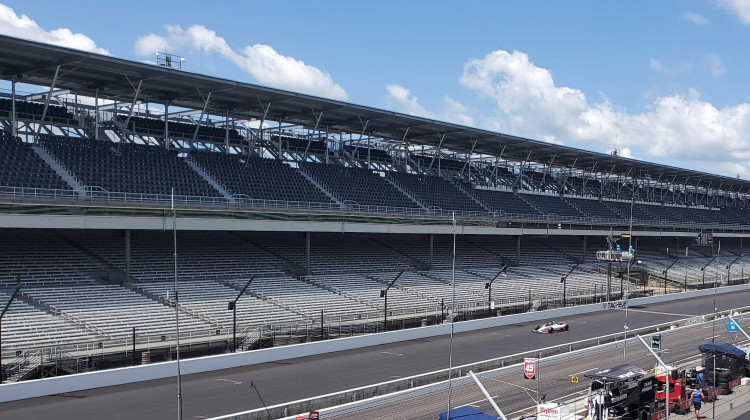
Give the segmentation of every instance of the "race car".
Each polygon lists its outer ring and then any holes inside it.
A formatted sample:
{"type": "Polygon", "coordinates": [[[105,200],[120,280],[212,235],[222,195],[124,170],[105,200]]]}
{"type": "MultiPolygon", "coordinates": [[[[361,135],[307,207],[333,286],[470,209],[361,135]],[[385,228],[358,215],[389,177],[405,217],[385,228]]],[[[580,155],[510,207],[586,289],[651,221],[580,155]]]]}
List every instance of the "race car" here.
{"type": "Polygon", "coordinates": [[[569,327],[567,323],[558,322],[553,320],[540,326],[539,325],[532,331],[535,333],[544,334],[548,334],[553,333],[559,331],[568,331],[569,327]]]}

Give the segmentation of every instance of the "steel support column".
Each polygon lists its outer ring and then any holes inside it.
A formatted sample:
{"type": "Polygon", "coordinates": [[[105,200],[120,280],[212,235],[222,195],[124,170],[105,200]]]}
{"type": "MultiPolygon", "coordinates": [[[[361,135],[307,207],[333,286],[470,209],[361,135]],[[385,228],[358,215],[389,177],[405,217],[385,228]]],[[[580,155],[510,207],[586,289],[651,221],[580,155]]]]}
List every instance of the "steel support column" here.
{"type": "Polygon", "coordinates": [[[430,162],[430,164],[427,170],[429,172],[431,169],[436,158],[439,156],[441,148],[445,138],[445,134],[439,135],[440,140],[438,146],[435,150],[435,152],[430,162]]]}
{"type": "Polygon", "coordinates": [[[126,229],[125,234],[125,253],[126,281],[131,282],[131,231],[126,229]]]}
{"type": "MultiPolygon", "coordinates": [[[[323,115],[323,111],[322,111],[317,115],[315,114],[315,110],[311,108],[314,117],[315,117],[316,121],[315,125],[312,131],[313,131],[314,134],[317,130],[323,115]]],[[[302,162],[306,161],[311,143],[313,138],[313,135],[308,133],[308,141],[303,155],[302,162]]],[[[326,145],[326,150],[327,148],[327,143],[326,145]]]]}
{"type": "Polygon", "coordinates": [[[196,125],[192,138],[192,142],[193,144],[196,140],[202,119],[206,112],[211,96],[212,92],[208,92],[208,94],[204,99],[202,93],[197,89],[199,94],[204,101],[204,105],[202,109],[201,113],[196,125]]]}
{"type": "Polygon", "coordinates": [[[14,74],[11,79],[12,89],[11,117],[12,125],[12,136],[15,138],[17,135],[17,127],[16,104],[16,77],[14,74]]]}
{"type": "Polygon", "coordinates": [[[516,258],[517,264],[520,264],[521,258],[521,240],[522,236],[520,235],[518,235],[517,240],[516,258]]]}
{"type": "MultiPolygon", "coordinates": [[[[464,171],[466,170],[467,166],[470,168],[470,161],[471,156],[473,153],[475,148],[478,141],[476,138],[472,145],[469,153],[467,156],[466,161],[461,171],[461,175],[463,175],[464,171]]],[[[469,170],[469,177],[470,175],[470,169],[469,170]]]]}
{"type": "Polygon", "coordinates": [[[278,158],[279,160],[283,160],[282,139],[282,126],[281,117],[279,117],[278,124],[278,158]]]}
{"type": "Polygon", "coordinates": [[[311,275],[311,235],[310,231],[305,233],[306,245],[306,269],[307,275],[311,275]]]}
{"type": "MultiPolygon", "coordinates": [[[[130,110],[126,119],[124,128],[125,130],[125,138],[127,139],[127,133],[129,122],[132,117],[134,113],[136,104],[141,90],[143,80],[140,80],[137,87],[134,87],[135,92],[132,103],[131,102],[130,110]]],[[[133,86],[132,84],[131,82],[131,86],[133,86]]],[[[115,113],[116,115],[116,110],[115,113]]]]}
{"type": "Polygon", "coordinates": [[[434,248],[434,235],[430,233],[429,238],[430,245],[430,249],[429,268],[431,272],[433,268],[434,248]]]}
{"type": "MultiPolygon", "coordinates": [[[[53,92],[59,73],[60,67],[59,64],[56,68],[53,80],[50,86],[49,92],[45,99],[45,104],[40,123],[37,129],[36,135],[40,135],[42,127],[44,123],[49,106],[49,102],[53,92]]],[[[15,104],[15,99],[13,103],[15,104]]]]}
{"type": "Polygon", "coordinates": [[[586,261],[587,249],[587,236],[584,236],[583,239],[582,260],[581,258],[582,263],[585,263],[586,261]]]}
{"type": "Polygon", "coordinates": [[[95,129],[94,138],[95,140],[99,140],[99,90],[97,87],[95,90],[95,129]]]}
{"type": "MultiPolygon", "coordinates": [[[[259,99],[259,103],[263,111],[263,115],[260,121],[258,131],[258,136],[253,136],[251,145],[251,149],[249,150],[248,157],[253,156],[255,149],[257,139],[260,139],[261,145],[263,140],[263,127],[265,123],[265,120],[270,109],[271,103],[269,102],[265,107],[259,99]]],[[[246,159],[245,161],[246,165],[250,159],[246,159]]]]}
{"type": "MultiPolygon", "coordinates": [[[[353,152],[351,155],[353,159],[357,162],[359,162],[359,159],[357,158],[358,152],[359,144],[364,136],[365,133],[369,124],[369,120],[365,120],[364,125],[360,117],[360,123],[362,126],[362,130],[359,136],[357,144],[356,144],[353,152]]],[[[350,143],[351,141],[352,133],[350,133],[350,143]]],[[[343,132],[342,134],[342,139],[343,137],[343,132]]],[[[368,145],[369,143],[369,138],[368,140],[368,145]]],[[[343,150],[343,146],[342,144],[342,148],[343,150]]],[[[369,155],[369,150],[368,153],[369,155]]]]}
{"type": "Polygon", "coordinates": [[[165,101],[164,126],[164,139],[165,147],[168,151],[170,145],[169,134],[169,100],[165,101]]]}
{"type": "Polygon", "coordinates": [[[229,109],[228,107],[226,111],[225,128],[225,149],[226,151],[229,147],[230,142],[229,135],[230,126],[229,125],[229,109]]]}

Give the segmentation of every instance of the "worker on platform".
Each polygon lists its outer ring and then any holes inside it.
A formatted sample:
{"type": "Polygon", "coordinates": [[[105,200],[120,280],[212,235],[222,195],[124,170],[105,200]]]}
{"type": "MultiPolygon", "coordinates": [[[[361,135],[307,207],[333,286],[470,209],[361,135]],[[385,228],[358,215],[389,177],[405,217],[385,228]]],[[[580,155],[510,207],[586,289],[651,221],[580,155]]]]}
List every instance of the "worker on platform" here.
{"type": "Polygon", "coordinates": [[[696,368],[697,373],[696,377],[697,385],[699,388],[703,388],[706,384],[706,380],[705,375],[703,371],[704,369],[701,365],[696,368]]]}

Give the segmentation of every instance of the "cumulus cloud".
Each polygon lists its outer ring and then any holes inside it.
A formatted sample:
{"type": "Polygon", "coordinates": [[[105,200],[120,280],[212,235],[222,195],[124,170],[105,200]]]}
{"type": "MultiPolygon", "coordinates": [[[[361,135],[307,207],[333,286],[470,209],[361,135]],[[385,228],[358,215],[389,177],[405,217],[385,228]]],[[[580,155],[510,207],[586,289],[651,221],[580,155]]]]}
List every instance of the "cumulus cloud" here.
{"type": "Polygon", "coordinates": [[[0,3],[0,34],[71,48],[109,55],[108,51],[98,46],[93,39],[81,33],[75,33],[67,28],[59,28],[48,31],[38,25],[34,20],[23,14],[19,16],[13,9],[0,3]]]}
{"type": "Polygon", "coordinates": [[[442,112],[438,114],[428,111],[424,106],[420,104],[418,98],[412,94],[409,89],[397,84],[391,84],[386,86],[386,104],[388,107],[407,114],[451,122],[458,124],[470,126],[474,126],[474,120],[470,115],[466,107],[460,102],[448,96],[443,97],[444,108],[442,112]]]}
{"type": "Polygon", "coordinates": [[[746,0],[718,0],[718,5],[736,14],[742,23],[746,24],[750,24],[750,1],[746,0]]]}
{"type": "Polygon", "coordinates": [[[397,84],[391,84],[386,86],[386,103],[389,108],[396,108],[400,111],[411,115],[429,118],[436,118],[435,114],[426,110],[419,102],[417,97],[411,94],[409,89],[397,84]]]}
{"type": "Polygon", "coordinates": [[[344,88],[335,82],[328,73],[293,57],[282,55],[269,45],[259,44],[250,45],[238,50],[233,49],[226,41],[214,31],[202,25],[195,25],[186,29],[176,26],[165,26],[166,35],[150,34],[138,38],[135,44],[135,53],[144,57],[166,49],[173,51],[184,49],[196,50],[208,54],[216,54],[229,60],[242,69],[248,72],[261,84],[340,100],[348,100],[348,95],[344,88]]]}
{"type": "Polygon", "coordinates": [[[719,55],[717,54],[711,54],[708,58],[709,63],[712,75],[715,77],[717,77],[725,73],[726,69],[723,65],[719,55]]]}
{"type": "Polygon", "coordinates": [[[750,140],[745,135],[750,129],[750,104],[745,103],[719,108],[701,98],[700,93],[692,89],[685,92],[657,98],[641,113],[631,113],[616,107],[605,97],[593,102],[580,89],[556,85],[550,71],[535,65],[524,52],[497,50],[484,57],[467,61],[459,83],[495,103],[497,109],[486,120],[487,126],[504,132],[558,143],[571,140],[595,142],[609,149],[616,143],[620,146],[624,156],[632,156],[631,149],[637,148],[653,159],[666,157],[694,161],[696,166],[702,165],[712,172],[748,174],[746,161],[750,160],[750,140]]]}
{"type": "Polygon", "coordinates": [[[708,23],[708,19],[702,15],[701,15],[697,13],[690,12],[683,15],[683,19],[694,23],[698,25],[705,25],[708,23]]]}

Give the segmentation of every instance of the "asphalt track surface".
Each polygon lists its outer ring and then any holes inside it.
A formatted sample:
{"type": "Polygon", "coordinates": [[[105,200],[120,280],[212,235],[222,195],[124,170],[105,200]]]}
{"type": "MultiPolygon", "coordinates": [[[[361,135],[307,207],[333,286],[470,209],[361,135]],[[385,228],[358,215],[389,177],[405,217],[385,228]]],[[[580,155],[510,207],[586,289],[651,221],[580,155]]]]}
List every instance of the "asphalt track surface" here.
{"type": "MultiPolygon", "coordinates": [[[[378,383],[446,368],[448,364],[449,336],[441,336],[265,364],[183,376],[182,381],[183,419],[203,419],[261,407],[261,401],[249,385],[252,380],[268,406],[378,383]]],[[[21,419],[25,420],[48,419],[70,420],[89,419],[155,419],[176,418],[176,378],[169,378],[139,383],[89,390],[0,404],[0,419],[21,419]]],[[[512,325],[462,333],[454,336],[453,362],[455,366],[623,331],[624,311],[604,311],[564,318],[571,328],[569,332],[550,335],[531,334],[531,329],[540,322],[512,325]]],[[[713,295],[631,308],[627,325],[633,329],[713,312],[713,295]]],[[[717,295],[717,307],[722,310],[750,305],[750,291],[717,295]]]]}
{"type": "MultiPolygon", "coordinates": [[[[520,364],[495,371],[484,372],[477,375],[490,394],[509,419],[517,419],[521,414],[530,413],[539,389],[539,395],[545,394],[548,401],[560,400],[567,403],[572,410],[583,409],[585,394],[590,382],[584,375],[589,372],[605,369],[624,363],[623,341],[577,352],[541,359],[538,371],[539,382],[525,379],[520,364]],[[581,381],[575,386],[570,382],[570,375],[577,375],[581,381]]],[[[342,408],[321,412],[321,419],[334,420],[351,418],[388,420],[411,419],[436,420],[440,413],[447,411],[448,389],[445,383],[382,398],[376,403],[367,400],[342,408]]],[[[662,333],[662,357],[665,362],[683,368],[696,366],[700,359],[698,346],[712,340],[733,342],[724,324],[719,320],[714,334],[711,323],[701,324],[662,333]]],[[[452,389],[452,407],[471,406],[489,414],[496,413],[479,389],[468,377],[455,379],[452,389]]],[[[656,361],[639,340],[628,340],[625,362],[649,370],[653,368],[656,361]]],[[[734,398],[742,399],[742,395],[723,395],[716,404],[727,408],[734,398]]],[[[738,319],[743,329],[750,328],[750,318],[745,317],[738,319]]],[[[706,403],[703,413],[711,413],[712,404],[706,403]]]]}

